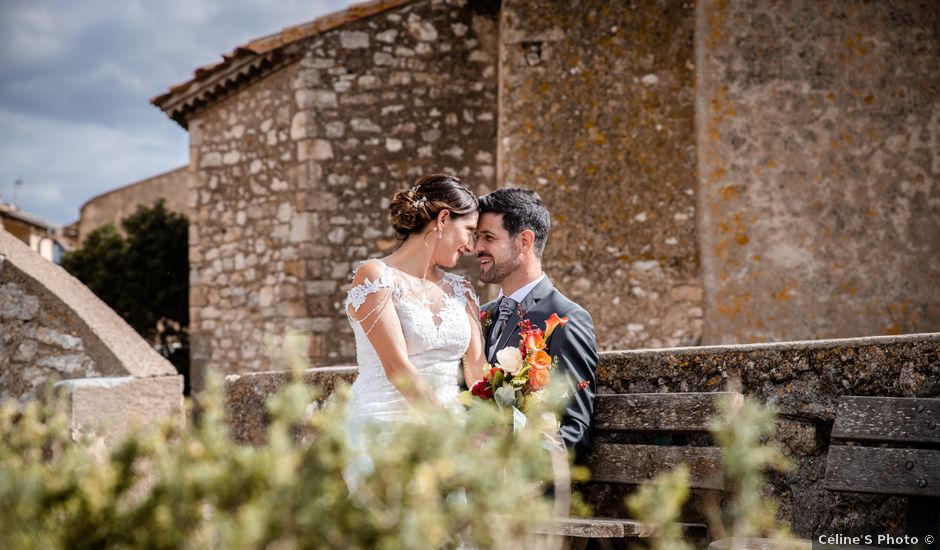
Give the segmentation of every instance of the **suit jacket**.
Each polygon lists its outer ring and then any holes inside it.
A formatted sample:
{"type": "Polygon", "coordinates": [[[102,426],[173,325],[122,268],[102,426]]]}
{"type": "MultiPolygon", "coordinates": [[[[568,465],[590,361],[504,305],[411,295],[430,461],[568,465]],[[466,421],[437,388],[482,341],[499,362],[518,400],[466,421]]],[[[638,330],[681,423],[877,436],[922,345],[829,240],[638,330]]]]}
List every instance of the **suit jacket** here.
{"type": "MultiPolygon", "coordinates": [[[[559,368],[570,381],[569,395],[573,395],[563,412],[560,428],[562,439],[567,449],[573,449],[578,460],[583,459],[591,445],[590,429],[596,391],[596,367],[598,362],[593,321],[589,313],[579,305],[567,298],[556,289],[547,276],[529,294],[509,319],[498,341],[491,347],[488,336],[484,342],[484,352],[491,365],[495,360],[496,352],[509,346],[518,346],[521,340],[518,310],[522,310],[534,327],[544,328],[546,320],[554,313],[570,319],[566,325],[557,327],[550,337],[547,350],[550,355],[559,359],[559,368]],[[587,380],[590,384],[582,390],[577,390],[576,383],[587,380]]],[[[498,315],[498,300],[484,304],[482,309],[493,315],[498,315]]]]}

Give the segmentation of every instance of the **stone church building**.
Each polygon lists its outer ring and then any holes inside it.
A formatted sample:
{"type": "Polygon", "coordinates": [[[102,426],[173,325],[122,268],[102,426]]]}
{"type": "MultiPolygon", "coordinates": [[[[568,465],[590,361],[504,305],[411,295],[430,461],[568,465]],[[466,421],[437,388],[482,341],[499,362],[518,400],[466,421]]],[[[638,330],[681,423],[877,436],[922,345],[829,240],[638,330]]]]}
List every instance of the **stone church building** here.
{"type": "MultiPolygon", "coordinates": [[[[930,2],[717,1],[375,0],[250,41],[152,101],[189,132],[190,300],[194,384],[208,367],[233,374],[278,368],[270,358],[287,329],[313,334],[309,354],[313,364],[350,364],[354,357],[353,340],[341,306],[355,261],[388,253],[396,246],[386,213],[390,196],[426,172],[456,173],[480,194],[509,184],[539,191],[554,216],[544,267],[558,287],[593,313],[603,350],[826,338],[939,331],[940,316],[940,5],[930,2]]],[[[473,277],[473,260],[465,259],[462,269],[473,277]]],[[[485,298],[495,290],[478,287],[485,298]]]]}

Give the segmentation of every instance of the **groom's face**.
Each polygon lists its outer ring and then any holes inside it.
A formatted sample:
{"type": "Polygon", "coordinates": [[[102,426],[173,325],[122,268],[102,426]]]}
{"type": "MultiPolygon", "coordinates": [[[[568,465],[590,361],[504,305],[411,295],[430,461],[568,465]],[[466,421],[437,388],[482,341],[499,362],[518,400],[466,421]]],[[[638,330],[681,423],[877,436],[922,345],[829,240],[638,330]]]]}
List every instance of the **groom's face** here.
{"type": "Polygon", "coordinates": [[[485,213],[479,217],[475,250],[480,260],[480,280],[485,283],[500,284],[507,277],[520,267],[522,261],[520,251],[516,241],[503,226],[503,214],[485,213]]]}

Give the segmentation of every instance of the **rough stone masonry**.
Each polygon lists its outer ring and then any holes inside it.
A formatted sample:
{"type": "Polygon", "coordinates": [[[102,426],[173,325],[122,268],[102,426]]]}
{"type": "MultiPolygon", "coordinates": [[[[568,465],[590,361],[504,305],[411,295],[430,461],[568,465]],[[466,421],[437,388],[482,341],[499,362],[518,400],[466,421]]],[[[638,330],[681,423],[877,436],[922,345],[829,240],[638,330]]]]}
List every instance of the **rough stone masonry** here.
{"type": "Polygon", "coordinates": [[[286,329],[313,333],[309,356],[314,363],[347,361],[354,355],[352,336],[340,307],[356,261],[391,250],[396,244],[387,217],[388,201],[393,192],[427,172],[442,171],[458,174],[481,193],[495,188],[497,22],[494,14],[457,2],[418,2],[293,43],[298,60],[200,113],[189,121],[192,165],[198,170],[190,196],[193,202],[190,241],[192,358],[195,388],[200,386],[199,374],[209,365],[229,373],[270,369],[269,351],[278,349],[286,329]]]}

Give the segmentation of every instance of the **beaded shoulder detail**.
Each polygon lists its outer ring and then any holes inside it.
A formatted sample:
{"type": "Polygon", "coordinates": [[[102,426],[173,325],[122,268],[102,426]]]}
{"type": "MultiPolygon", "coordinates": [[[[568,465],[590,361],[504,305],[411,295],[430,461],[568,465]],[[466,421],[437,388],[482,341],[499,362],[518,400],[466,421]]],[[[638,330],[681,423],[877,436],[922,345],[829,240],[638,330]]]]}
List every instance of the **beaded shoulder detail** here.
{"type": "Polygon", "coordinates": [[[396,288],[396,278],[390,273],[390,269],[382,260],[367,260],[360,263],[359,267],[367,261],[375,261],[382,266],[382,272],[380,276],[374,280],[367,278],[362,283],[351,288],[348,292],[344,305],[347,310],[350,305],[357,311],[367,299],[369,295],[378,292],[384,288],[396,288]]]}

